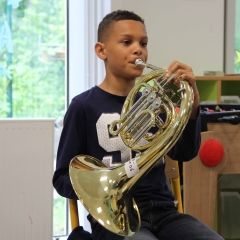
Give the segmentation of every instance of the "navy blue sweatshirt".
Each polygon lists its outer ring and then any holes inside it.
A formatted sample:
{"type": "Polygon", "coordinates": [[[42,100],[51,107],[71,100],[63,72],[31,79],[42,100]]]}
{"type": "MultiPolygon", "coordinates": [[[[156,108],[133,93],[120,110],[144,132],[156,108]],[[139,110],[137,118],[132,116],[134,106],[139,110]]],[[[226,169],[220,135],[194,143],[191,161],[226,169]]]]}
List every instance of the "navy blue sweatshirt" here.
{"type": "MultiPolygon", "coordinates": [[[[119,117],[126,97],[118,96],[108,93],[96,86],[89,90],[75,97],[69,106],[64,118],[64,125],[58,149],[56,170],[53,177],[53,183],[54,187],[60,195],[67,198],[78,199],[71,184],[69,176],[69,164],[72,158],[80,154],[84,154],[92,156],[100,160],[107,156],[111,159],[110,164],[125,162],[131,158],[131,150],[124,145],[120,137],[113,137],[109,135],[108,128],[111,122],[119,117]]],[[[142,201],[149,200],[170,201],[175,199],[166,184],[165,165],[157,164],[146,176],[141,179],[136,189],[133,197],[137,203],[142,201]]],[[[198,118],[189,120],[181,136],[172,149],[168,153],[169,157],[181,161],[188,161],[192,159],[197,155],[201,141],[200,136],[201,127],[200,124],[200,115],[198,118]]]]}

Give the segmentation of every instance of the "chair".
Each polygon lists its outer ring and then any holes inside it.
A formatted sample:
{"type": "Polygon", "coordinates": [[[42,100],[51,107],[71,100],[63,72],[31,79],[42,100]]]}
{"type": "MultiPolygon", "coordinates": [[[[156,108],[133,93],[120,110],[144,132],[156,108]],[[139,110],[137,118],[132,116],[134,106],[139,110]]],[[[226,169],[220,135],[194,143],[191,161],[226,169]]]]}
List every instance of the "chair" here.
{"type": "Polygon", "coordinates": [[[75,199],[69,199],[69,203],[70,217],[72,230],[79,226],[79,218],[78,211],[77,200],[75,199]]]}
{"type": "Polygon", "coordinates": [[[180,178],[178,161],[173,160],[167,156],[165,156],[165,160],[166,164],[165,169],[166,178],[170,180],[171,184],[172,191],[175,197],[178,202],[178,212],[183,213],[183,205],[182,200],[181,189],[180,178]]]}
{"type": "MultiPolygon", "coordinates": [[[[173,194],[174,194],[176,199],[178,202],[178,211],[182,213],[183,213],[182,199],[181,194],[180,177],[179,173],[178,162],[171,159],[167,156],[165,158],[165,164],[166,162],[165,169],[166,177],[170,180],[173,194]]],[[[78,211],[77,200],[73,199],[69,199],[69,204],[70,214],[71,224],[72,230],[79,226],[79,220],[78,211]]]]}

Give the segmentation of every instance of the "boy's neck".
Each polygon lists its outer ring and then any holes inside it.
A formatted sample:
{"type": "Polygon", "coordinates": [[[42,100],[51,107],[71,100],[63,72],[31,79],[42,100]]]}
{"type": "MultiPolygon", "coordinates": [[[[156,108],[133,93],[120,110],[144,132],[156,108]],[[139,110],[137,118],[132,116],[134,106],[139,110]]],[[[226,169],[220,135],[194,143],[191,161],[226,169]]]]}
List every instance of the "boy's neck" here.
{"type": "Polygon", "coordinates": [[[113,79],[109,80],[106,77],[103,82],[98,86],[105,91],[115,95],[122,96],[127,96],[129,92],[130,92],[133,87],[135,83],[135,80],[116,80],[114,81],[113,79]]]}

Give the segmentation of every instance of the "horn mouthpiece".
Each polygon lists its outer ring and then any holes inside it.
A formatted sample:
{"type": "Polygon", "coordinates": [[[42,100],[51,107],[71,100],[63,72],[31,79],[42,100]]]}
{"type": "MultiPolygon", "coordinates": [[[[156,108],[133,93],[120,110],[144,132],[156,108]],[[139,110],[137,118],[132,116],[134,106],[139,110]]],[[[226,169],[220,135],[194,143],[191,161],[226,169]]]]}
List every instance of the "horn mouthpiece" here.
{"type": "Polygon", "coordinates": [[[142,66],[146,66],[146,65],[143,61],[142,59],[136,59],[135,64],[137,66],[141,65],[142,66]]]}
{"type": "Polygon", "coordinates": [[[160,68],[148,63],[144,63],[143,60],[139,58],[140,59],[136,59],[135,64],[137,66],[143,66],[149,68],[153,70],[163,69],[164,68],[160,68]]]}

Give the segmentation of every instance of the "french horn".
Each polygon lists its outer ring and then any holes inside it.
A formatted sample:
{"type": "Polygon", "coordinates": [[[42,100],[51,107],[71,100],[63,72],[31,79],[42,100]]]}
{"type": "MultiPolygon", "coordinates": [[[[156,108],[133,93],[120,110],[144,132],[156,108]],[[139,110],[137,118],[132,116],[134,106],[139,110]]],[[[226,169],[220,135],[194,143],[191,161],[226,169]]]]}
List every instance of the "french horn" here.
{"type": "Polygon", "coordinates": [[[191,113],[193,98],[193,94],[192,89],[189,84],[180,77],[180,83],[176,91],[169,87],[169,82],[175,77],[173,75],[167,78],[165,69],[156,67],[150,64],[144,63],[141,59],[137,59],[135,64],[144,66],[153,69],[147,74],[142,76],[137,82],[128,95],[124,103],[121,114],[120,119],[113,122],[109,128],[109,132],[113,135],[120,135],[124,143],[133,150],[137,152],[136,157],[117,167],[108,167],[99,160],[91,156],[85,155],[78,155],[71,160],[69,168],[69,172],[72,185],[79,199],[88,212],[92,215],[95,220],[108,230],[116,234],[123,236],[132,236],[139,230],[141,221],[138,208],[132,196],[140,179],[142,179],[167,153],[174,145],[179,138],[187,123],[191,113]],[[153,127],[156,131],[152,134],[148,134],[153,127]],[[173,103],[172,99],[177,97],[178,103],[173,103]],[[176,105],[180,106],[177,112],[176,105]]]}

